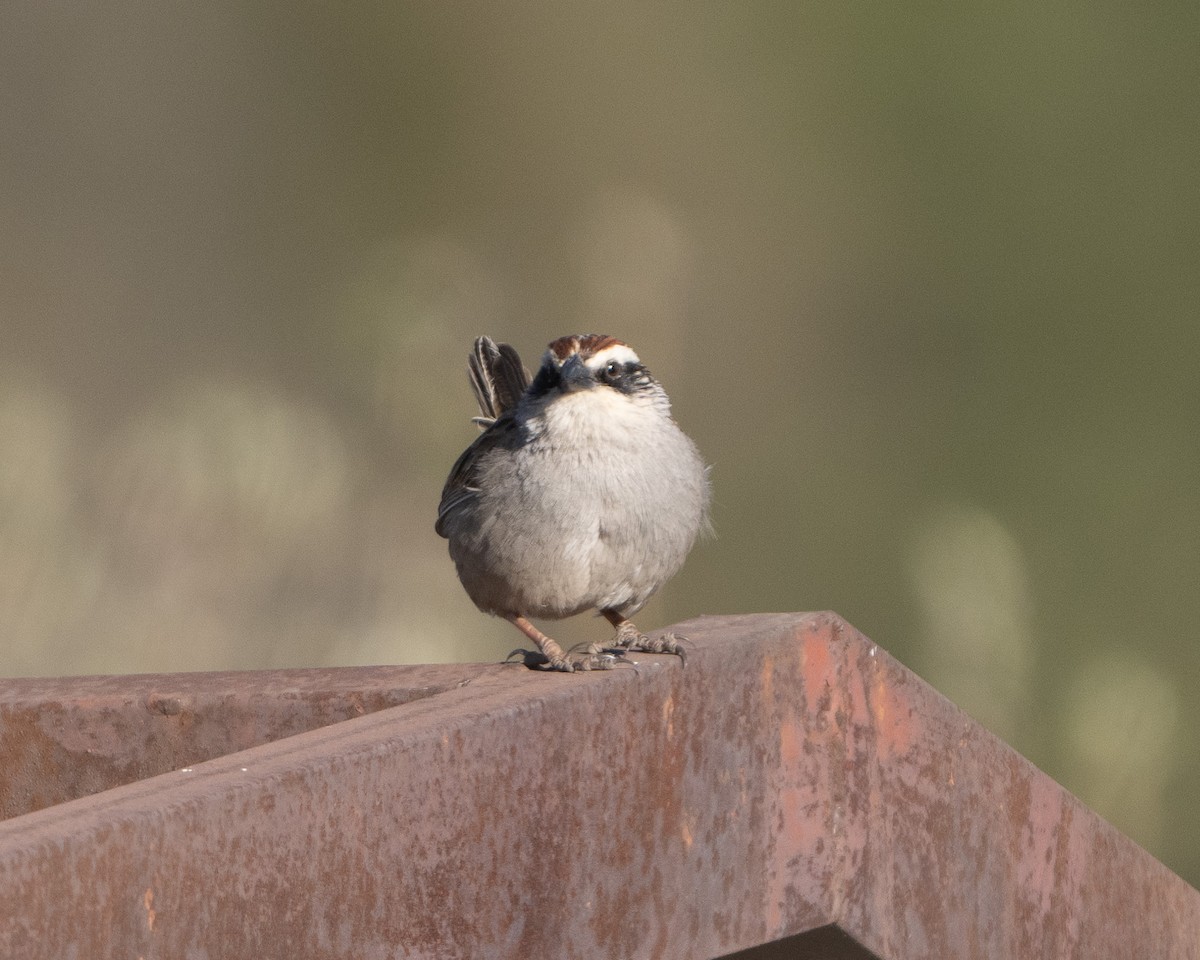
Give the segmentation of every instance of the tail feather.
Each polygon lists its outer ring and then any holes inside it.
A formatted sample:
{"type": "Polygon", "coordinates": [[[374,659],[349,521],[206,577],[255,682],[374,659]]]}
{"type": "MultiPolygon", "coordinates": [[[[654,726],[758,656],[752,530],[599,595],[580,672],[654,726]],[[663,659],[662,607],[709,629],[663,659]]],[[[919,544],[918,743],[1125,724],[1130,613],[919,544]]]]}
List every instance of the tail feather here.
{"type": "Polygon", "coordinates": [[[516,350],[508,344],[496,344],[491,338],[484,336],[476,340],[468,360],[468,370],[471,384],[482,414],[474,420],[484,428],[517,404],[530,382],[530,377],[523,365],[516,350]]]}

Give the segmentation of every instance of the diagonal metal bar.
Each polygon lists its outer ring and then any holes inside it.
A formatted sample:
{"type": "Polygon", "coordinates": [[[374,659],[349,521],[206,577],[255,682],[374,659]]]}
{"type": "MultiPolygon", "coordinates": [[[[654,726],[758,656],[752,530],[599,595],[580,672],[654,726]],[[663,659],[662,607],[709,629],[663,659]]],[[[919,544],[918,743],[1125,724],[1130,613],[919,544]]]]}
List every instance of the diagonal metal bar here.
{"type": "Polygon", "coordinates": [[[1200,895],[833,614],[701,618],[675,628],[692,639],[687,670],[675,658],[643,656],[638,669],[562,677],[497,666],[458,667],[460,684],[413,701],[0,822],[0,956],[652,958],[792,955],[869,958],[1162,956],[1200,958],[1200,895]]]}
{"type": "Polygon", "coordinates": [[[444,665],[82,677],[0,680],[0,820],[19,815],[389,707],[430,696],[469,681],[475,667],[444,665]]]}

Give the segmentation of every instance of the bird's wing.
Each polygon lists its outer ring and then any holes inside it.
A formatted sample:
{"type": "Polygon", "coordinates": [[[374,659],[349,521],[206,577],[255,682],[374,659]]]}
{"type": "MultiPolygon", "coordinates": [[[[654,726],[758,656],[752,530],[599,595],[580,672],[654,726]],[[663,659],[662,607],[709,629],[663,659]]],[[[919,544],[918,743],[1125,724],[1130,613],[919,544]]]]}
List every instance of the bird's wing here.
{"type": "Polygon", "coordinates": [[[497,448],[511,449],[520,443],[521,430],[510,410],[502,413],[500,417],[486,426],[484,430],[460,456],[452,468],[444,486],[438,510],[435,531],[446,538],[445,525],[447,518],[472,504],[479,493],[480,464],[485,455],[491,450],[497,448]]]}
{"type": "Polygon", "coordinates": [[[482,414],[474,420],[484,429],[507,411],[514,408],[529,385],[531,377],[523,365],[516,350],[509,344],[496,344],[491,338],[484,336],[476,339],[468,361],[468,370],[471,384],[482,414]]]}

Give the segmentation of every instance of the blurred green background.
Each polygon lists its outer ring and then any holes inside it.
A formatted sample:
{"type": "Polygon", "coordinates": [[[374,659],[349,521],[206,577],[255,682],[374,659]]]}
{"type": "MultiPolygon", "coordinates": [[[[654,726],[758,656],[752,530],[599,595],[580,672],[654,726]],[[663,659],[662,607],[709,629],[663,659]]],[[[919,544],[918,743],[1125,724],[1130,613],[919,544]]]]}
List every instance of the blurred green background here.
{"type": "MultiPolygon", "coordinates": [[[[671,393],[677,416],[714,465],[716,533],[639,620],[648,628],[703,613],[834,608],[1194,883],[1200,879],[1198,646],[1200,554],[1198,324],[1200,8],[1193,3],[1050,5],[1042,3],[519,2],[165,3],[134,0],[66,5],[17,0],[0,11],[0,674],[27,675],[501,658],[519,639],[507,625],[478,615],[459,586],[432,521],[446,471],[475,431],[463,363],[472,337],[484,332],[516,344],[532,365],[553,336],[604,331],[631,342],[671,393]]],[[[567,642],[604,635],[602,624],[585,617],[554,629],[567,642]]]]}

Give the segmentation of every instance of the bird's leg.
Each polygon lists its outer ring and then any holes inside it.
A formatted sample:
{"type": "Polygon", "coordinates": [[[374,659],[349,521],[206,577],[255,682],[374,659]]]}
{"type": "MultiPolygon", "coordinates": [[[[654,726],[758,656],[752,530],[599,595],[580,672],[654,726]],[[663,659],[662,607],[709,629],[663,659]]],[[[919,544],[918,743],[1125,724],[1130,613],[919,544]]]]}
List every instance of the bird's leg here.
{"type": "Polygon", "coordinates": [[[518,649],[509,654],[508,660],[520,653],[526,666],[535,669],[571,672],[598,669],[610,669],[621,660],[622,654],[615,652],[589,650],[586,654],[568,655],[557,642],[543,633],[526,618],[516,614],[506,614],[505,618],[537,645],[537,651],[518,649]]]}
{"type": "Polygon", "coordinates": [[[673,654],[679,656],[686,666],[686,651],[681,641],[685,639],[670,633],[654,638],[641,633],[635,625],[616,610],[606,609],[600,612],[616,629],[613,647],[618,650],[673,654]]]}

